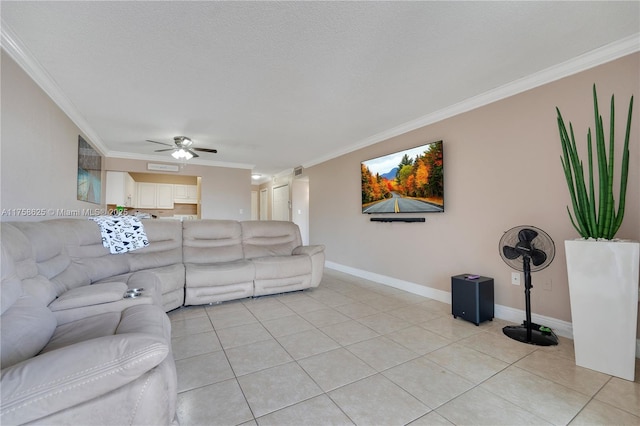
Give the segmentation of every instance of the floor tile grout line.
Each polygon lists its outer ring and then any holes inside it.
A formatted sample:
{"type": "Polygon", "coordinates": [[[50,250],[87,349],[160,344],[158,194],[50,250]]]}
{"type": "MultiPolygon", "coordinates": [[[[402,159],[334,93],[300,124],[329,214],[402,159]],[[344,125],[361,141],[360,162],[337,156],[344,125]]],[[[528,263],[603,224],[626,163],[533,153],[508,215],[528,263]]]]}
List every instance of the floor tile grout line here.
{"type": "MultiPolygon", "coordinates": [[[[436,410],[441,407],[470,391],[481,386],[496,375],[513,366],[514,367],[530,374],[534,374],[544,380],[548,380],[569,390],[581,393],[581,392],[575,390],[570,387],[556,381],[537,374],[533,371],[530,371],[515,365],[518,362],[536,353],[547,354],[551,356],[556,356],[565,359],[569,358],[561,353],[557,353],[547,352],[542,349],[538,348],[526,354],[520,356],[516,359],[511,361],[506,361],[503,359],[497,358],[491,354],[484,352],[480,349],[465,345],[463,341],[471,338],[479,334],[479,333],[451,340],[451,338],[447,336],[441,335],[420,325],[426,322],[414,323],[407,321],[411,324],[402,328],[384,333],[379,333],[368,326],[360,322],[359,319],[366,317],[353,318],[349,318],[379,334],[380,336],[372,337],[358,342],[361,342],[379,337],[384,337],[390,340],[413,353],[417,354],[417,358],[428,355],[430,353],[448,346],[454,345],[456,343],[464,346],[469,349],[498,360],[507,364],[503,369],[495,373],[491,376],[478,383],[466,391],[426,413],[423,416],[432,411],[440,415],[436,410]],[[406,329],[413,326],[417,326],[429,332],[436,334],[449,341],[447,345],[430,351],[423,354],[415,352],[410,348],[406,347],[402,343],[394,341],[388,337],[389,334],[406,329]]],[[[245,306],[246,309],[250,311],[253,316],[260,325],[267,330],[272,339],[276,340],[281,348],[293,359],[289,362],[295,362],[315,384],[321,390],[320,394],[310,398],[305,399],[304,401],[314,398],[323,394],[328,396],[332,401],[347,417],[351,421],[353,421],[335,401],[329,397],[329,393],[333,391],[363,379],[358,380],[338,387],[329,391],[324,391],[308,372],[304,368],[299,362],[317,354],[307,356],[297,359],[293,357],[291,353],[287,350],[273,333],[265,326],[264,322],[273,319],[279,319],[277,318],[266,319],[262,320],[257,318],[256,314],[245,306]]],[[[405,319],[391,313],[396,310],[422,303],[423,302],[414,302],[403,300],[401,305],[386,309],[379,306],[373,306],[371,307],[377,311],[374,315],[382,313],[386,313],[399,319],[406,321],[405,319]]],[[[589,399],[572,418],[570,421],[573,421],[594,399],[595,401],[597,396],[611,381],[613,377],[609,377],[605,383],[601,385],[597,391],[592,395],[582,394],[589,397],[589,399]]],[[[375,372],[370,375],[366,376],[367,377],[377,374],[384,376],[384,372],[390,369],[415,360],[416,358],[410,359],[394,366],[380,370],[374,369],[375,372]]],[[[342,313],[335,308],[342,305],[328,305],[320,300],[310,296],[308,297],[325,306],[321,309],[327,309],[342,313]]],[[[373,368],[370,364],[363,360],[354,353],[350,351],[346,346],[336,342],[339,347],[332,350],[336,350],[342,348],[346,350],[367,365],[373,368]]],[[[628,411],[620,407],[598,400],[600,402],[616,409],[637,417],[634,413],[628,411]]],[[[321,326],[314,324],[307,320],[312,327],[308,330],[315,330],[319,331],[333,341],[333,339],[321,330],[321,326]]],[[[205,313],[208,317],[219,343],[220,341],[216,331],[218,331],[213,324],[212,318],[209,316],[209,312],[205,309],[205,313]]],[[[541,418],[536,414],[531,412],[525,407],[521,407],[507,400],[510,404],[520,408],[539,418],[541,418]]],[[[200,318],[200,315],[192,317],[185,317],[177,318],[173,321],[186,321],[192,318],[200,318]]],[[[314,311],[292,311],[303,319],[305,317],[302,315],[314,311]]],[[[258,421],[254,414],[243,391],[243,395],[247,404],[250,409],[255,421],[258,421]]],[[[225,348],[220,345],[229,366],[231,366],[225,348]]],[[[234,377],[239,387],[238,377],[232,367],[231,367],[234,377]]],[[[397,383],[395,384],[409,394],[414,398],[416,397],[397,383]]],[[[330,287],[329,290],[339,294],[343,297],[349,297],[344,294],[337,292],[330,287]]],[[[481,333],[497,332],[494,330],[488,329],[486,330],[482,330],[481,333]]],[[[358,286],[367,291],[373,291],[367,286],[358,286]]],[[[296,404],[294,404],[275,410],[278,411],[296,404]]],[[[444,314],[434,319],[447,316],[449,314],[444,314]]],[[[502,399],[502,397],[491,392],[494,395],[502,399]]],[[[360,300],[358,303],[367,303],[360,300]]],[[[384,296],[390,296],[387,294],[381,294],[384,296]]],[[[281,302],[284,306],[289,306],[281,302]]],[[[193,333],[197,335],[202,333],[193,333]]],[[[183,359],[188,359],[192,357],[188,357],[183,359]]],[[[335,325],[340,323],[330,324],[335,325]]],[[[280,336],[281,338],[286,336],[280,336]]],[[[300,401],[296,403],[304,402],[300,401]]],[[[357,284],[352,285],[357,286],[357,284]]],[[[323,351],[323,353],[328,351],[323,351]]]]}
{"type": "MultiPolygon", "coordinates": [[[[309,374],[299,362],[298,363],[299,360],[294,357],[293,356],[278,340],[264,325],[260,319],[256,317],[255,313],[248,308],[247,308],[256,319],[261,326],[266,329],[273,339],[277,341],[284,351],[289,355],[299,368],[301,368],[305,373],[321,391],[321,395],[323,394],[330,398],[335,405],[352,421],[353,421],[343,410],[335,401],[333,401],[328,393],[329,392],[324,391],[321,386],[317,383],[313,377],[309,375],[309,374]]],[[[377,374],[381,374],[382,372],[383,371],[378,371],[374,367],[370,365],[365,361],[361,359],[356,354],[351,352],[347,347],[337,342],[336,342],[329,336],[317,327],[316,326],[312,324],[315,329],[320,332],[340,346],[340,348],[342,348],[346,350],[357,358],[359,359],[367,365],[371,367],[374,372],[370,375],[365,377],[370,377],[377,374]]],[[[249,407],[256,422],[258,418],[256,418],[252,408],[251,407],[244,391],[238,380],[238,377],[229,360],[224,347],[221,345],[223,351],[227,360],[227,361],[231,367],[234,377],[238,384],[242,392],[246,402],[249,407]]],[[[272,368],[286,364],[287,363],[282,363],[284,364],[280,364],[263,369],[256,371],[257,372],[247,373],[248,374],[252,374],[260,371],[264,371],[269,369],[272,368]]],[[[354,344],[359,343],[365,341],[370,340],[374,338],[382,337],[385,335],[381,334],[377,336],[357,342],[351,343],[354,344]]],[[[357,382],[358,380],[355,381],[347,384],[345,384],[337,388],[332,390],[333,391],[357,382]]],[[[294,404],[292,404],[288,406],[280,408],[279,410],[275,410],[274,412],[287,408],[291,406],[299,403],[304,401],[299,401],[294,404]]],[[[420,402],[422,405],[423,403],[412,394],[410,392],[406,392],[413,398],[420,402]]],[[[401,345],[399,345],[406,349],[410,351],[416,355],[416,357],[419,357],[420,355],[409,349],[401,345]]],[[[425,404],[424,405],[431,410],[428,412],[432,411],[431,407],[430,407],[425,404]]],[[[302,358],[300,359],[305,359],[310,357],[304,357],[306,358],[302,358]]],[[[362,325],[368,328],[370,328],[363,324],[362,325]]],[[[320,395],[315,395],[317,396],[311,397],[314,398],[320,395]]],[[[264,415],[267,415],[272,413],[268,413],[264,415]]],[[[211,321],[211,319],[209,316],[209,320],[211,321]]],[[[311,399],[310,397],[306,400],[311,399]]],[[[426,413],[422,415],[425,415],[429,412],[426,413]]],[[[214,326],[214,332],[215,331],[215,327],[214,326]]],[[[216,332],[216,336],[217,336],[217,332],[216,332]]],[[[415,359],[417,358],[413,358],[411,359],[415,359]]],[[[233,327],[228,327],[231,328],[233,327]]],[[[320,352],[323,353],[325,352],[320,352]]],[[[245,376],[247,375],[242,375],[245,376]]]]}
{"type": "MultiPolygon", "coordinates": [[[[207,312],[207,315],[212,324],[215,333],[219,343],[222,351],[234,377],[235,383],[240,390],[241,393],[254,421],[256,421],[256,417],[254,411],[249,402],[244,390],[238,381],[238,377],[234,368],[232,364],[229,359],[228,355],[218,335],[216,328],[213,323],[212,319],[207,312]]],[[[251,312],[252,316],[254,314],[251,312]]]]}

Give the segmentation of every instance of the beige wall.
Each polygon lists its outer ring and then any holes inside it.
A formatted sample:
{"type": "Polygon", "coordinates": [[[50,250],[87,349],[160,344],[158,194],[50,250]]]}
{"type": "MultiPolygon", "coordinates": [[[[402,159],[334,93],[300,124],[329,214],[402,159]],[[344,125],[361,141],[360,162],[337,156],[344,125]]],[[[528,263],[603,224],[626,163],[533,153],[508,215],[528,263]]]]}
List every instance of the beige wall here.
{"type": "MultiPolygon", "coordinates": [[[[1,134],[1,207],[5,210],[1,220],[43,220],[43,216],[11,216],[12,209],[44,209],[34,211],[49,214],[60,209],[95,209],[103,206],[77,200],[78,135],[82,134],[79,129],[10,57],[2,50],[1,57],[1,109],[2,113],[1,134]]],[[[30,214],[35,210],[27,210],[24,214],[30,214]]],[[[104,202],[104,184],[101,198],[104,202]]],[[[87,142],[91,143],[90,139],[82,135],[87,142]]]]}
{"type": "MultiPolygon", "coordinates": [[[[2,118],[1,141],[1,209],[44,209],[46,216],[3,216],[1,220],[39,220],[59,216],[58,210],[77,210],[101,208],[106,207],[76,200],[77,158],[77,143],[80,130],[69,118],[6,53],[2,51],[1,95],[2,118]]],[[[250,201],[251,183],[250,170],[189,164],[178,175],[201,176],[201,210],[202,218],[245,220],[250,218],[250,201]]],[[[107,158],[103,158],[103,170],[114,170],[147,173],[147,161],[107,158]]],[[[105,176],[103,172],[103,202],[105,176]]],[[[92,142],[84,135],[87,141],[92,142]]]]}
{"type": "MultiPolygon", "coordinates": [[[[137,182],[160,183],[190,185],[197,185],[198,181],[198,177],[174,172],[158,173],[154,172],[147,172],[143,173],[137,172],[131,172],[129,173],[133,180],[137,182]]],[[[191,167],[184,169],[186,173],[190,173],[191,167]]]]}
{"type": "MultiPolygon", "coordinates": [[[[561,153],[554,106],[560,107],[566,121],[571,120],[580,142],[586,141],[586,128],[593,125],[591,85],[597,83],[601,107],[607,117],[610,93],[616,93],[618,135],[623,139],[629,97],[633,94],[637,102],[639,92],[640,54],[635,54],[388,140],[306,169],[310,182],[310,242],[326,244],[327,261],[346,267],[449,292],[451,275],[474,273],[495,278],[495,304],[524,310],[524,288],[510,284],[511,270],[502,260],[498,252],[498,242],[504,231],[518,225],[532,225],[547,231],[556,243],[556,258],[548,268],[533,275],[532,306],[534,313],[570,322],[570,313],[563,240],[578,237],[569,220],[565,207],[570,201],[559,158],[561,153]],[[445,213],[424,215],[427,223],[374,223],[369,221],[371,216],[361,214],[360,193],[360,161],[437,140],[444,140],[445,176],[445,213]],[[550,281],[552,290],[543,289],[550,281]]],[[[640,240],[640,121],[636,104],[632,134],[629,182],[625,220],[617,237],[640,240]]]]}

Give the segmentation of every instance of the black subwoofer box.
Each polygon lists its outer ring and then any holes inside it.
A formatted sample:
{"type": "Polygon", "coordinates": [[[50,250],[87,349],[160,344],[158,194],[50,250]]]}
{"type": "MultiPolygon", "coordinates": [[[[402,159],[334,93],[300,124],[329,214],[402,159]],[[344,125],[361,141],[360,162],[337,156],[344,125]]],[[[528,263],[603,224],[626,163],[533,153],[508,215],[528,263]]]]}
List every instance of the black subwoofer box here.
{"type": "Polygon", "coordinates": [[[469,274],[463,274],[451,277],[452,314],[454,318],[460,317],[477,325],[484,321],[493,319],[494,315],[494,282],[493,278],[480,276],[476,277],[469,274]]]}

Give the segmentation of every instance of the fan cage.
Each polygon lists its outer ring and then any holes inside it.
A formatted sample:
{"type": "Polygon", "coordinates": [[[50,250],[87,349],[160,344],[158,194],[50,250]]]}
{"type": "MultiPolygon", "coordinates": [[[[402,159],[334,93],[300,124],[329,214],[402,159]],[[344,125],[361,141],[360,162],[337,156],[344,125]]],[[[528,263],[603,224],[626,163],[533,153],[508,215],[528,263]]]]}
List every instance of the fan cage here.
{"type": "Polygon", "coordinates": [[[537,235],[532,241],[532,245],[537,249],[543,251],[547,255],[547,259],[540,265],[530,265],[530,271],[535,272],[546,268],[553,260],[555,256],[555,245],[551,237],[544,231],[538,227],[527,225],[520,225],[505,231],[499,242],[499,252],[504,262],[512,268],[519,271],[524,271],[524,266],[522,257],[518,257],[514,259],[510,259],[506,257],[503,251],[503,247],[508,246],[515,247],[519,241],[519,234],[521,230],[530,229],[535,231],[537,235]]]}

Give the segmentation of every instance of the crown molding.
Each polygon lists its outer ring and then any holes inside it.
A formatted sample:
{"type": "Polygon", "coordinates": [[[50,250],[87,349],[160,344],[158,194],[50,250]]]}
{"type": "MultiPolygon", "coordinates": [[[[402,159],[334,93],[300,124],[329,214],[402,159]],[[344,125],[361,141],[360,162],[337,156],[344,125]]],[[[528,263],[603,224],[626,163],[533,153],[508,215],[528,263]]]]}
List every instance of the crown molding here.
{"type": "Polygon", "coordinates": [[[435,112],[371,136],[344,148],[303,164],[305,168],[313,166],[374,144],[406,133],[509,97],[572,75],[636,52],[640,51],[640,31],[628,37],[619,40],[538,72],[491,90],[435,112]]]}
{"type": "Polygon", "coordinates": [[[71,120],[98,151],[105,156],[109,156],[109,151],[103,141],[88,123],[84,117],[77,108],[63,92],[52,77],[48,74],[42,66],[24,45],[6,22],[0,18],[0,45],[7,53],[17,63],[71,120]]]}

